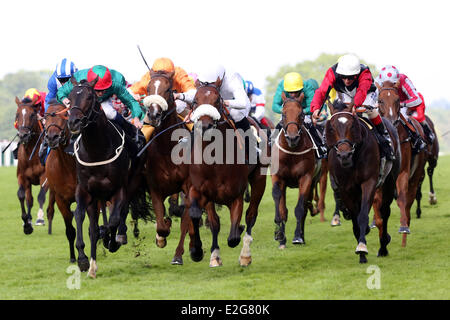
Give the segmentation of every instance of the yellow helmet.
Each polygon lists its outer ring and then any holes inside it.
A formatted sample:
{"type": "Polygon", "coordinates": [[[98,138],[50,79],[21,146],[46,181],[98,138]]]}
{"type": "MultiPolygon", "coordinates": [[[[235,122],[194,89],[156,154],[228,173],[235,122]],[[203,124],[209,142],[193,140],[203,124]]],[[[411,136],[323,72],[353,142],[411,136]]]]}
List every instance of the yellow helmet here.
{"type": "Polygon", "coordinates": [[[39,98],[40,96],[40,94],[37,89],[33,88],[28,89],[25,93],[24,98],[30,98],[28,99],[32,100],[36,97],[39,98]]]}
{"type": "Polygon", "coordinates": [[[303,87],[303,80],[300,74],[296,72],[289,72],[291,73],[287,73],[284,77],[284,91],[289,92],[295,92],[301,90],[303,87]]]}

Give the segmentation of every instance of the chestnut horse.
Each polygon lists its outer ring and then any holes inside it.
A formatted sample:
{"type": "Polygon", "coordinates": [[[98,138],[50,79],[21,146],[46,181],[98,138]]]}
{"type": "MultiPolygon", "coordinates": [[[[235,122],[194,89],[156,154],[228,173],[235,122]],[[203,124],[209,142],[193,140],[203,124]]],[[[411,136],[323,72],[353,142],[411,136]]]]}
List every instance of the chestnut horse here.
{"type": "Polygon", "coordinates": [[[387,225],[390,214],[390,205],[394,198],[395,190],[395,182],[397,178],[400,157],[398,137],[396,131],[390,123],[385,121],[386,126],[392,138],[396,157],[391,166],[387,164],[383,170],[384,182],[380,178],[380,151],[373,127],[367,122],[363,121],[345,104],[339,101],[335,101],[330,109],[331,117],[327,122],[325,130],[327,146],[329,150],[328,157],[328,166],[332,188],[339,192],[343,207],[344,218],[352,220],[353,232],[358,244],[355,253],[360,255],[360,263],[367,263],[366,253],[368,253],[366,235],[370,230],[368,225],[370,208],[374,205],[374,210],[377,214],[376,222],[379,229],[380,248],[377,256],[384,256],[388,254],[387,246],[391,239],[387,231],[387,225]],[[375,193],[379,194],[380,202],[374,203],[375,193]],[[385,170],[390,171],[387,175],[385,170]]]}
{"type": "MultiPolygon", "coordinates": [[[[97,242],[100,237],[100,232],[98,224],[98,203],[111,202],[110,215],[107,227],[107,233],[110,234],[109,251],[114,252],[118,250],[121,244],[126,244],[126,227],[125,223],[128,212],[130,201],[139,203],[146,200],[145,188],[135,188],[130,178],[135,168],[135,162],[130,158],[126,143],[125,132],[106,118],[94,89],[98,77],[90,82],[83,80],[79,83],[73,78],[71,80],[73,88],[68,97],[70,102],[68,125],[72,134],[79,134],[74,146],[74,151],[76,158],[77,185],[75,195],[77,206],[75,213],[77,235],[76,244],[78,251],[78,264],[82,272],[89,270],[88,275],[95,279],[97,270],[96,255],[97,242]],[[83,230],[82,226],[86,210],[90,219],[89,232],[91,247],[91,259],[89,263],[84,251],[83,230]],[[135,199],[129,196],[134,193],[135,199]]],[[[150,214],[147,207],[143,206],[141,216],[145,219],[150,214]]]]}
{"type": "MultiPolygon", "coordinates": [[[[147,87],[148,96],[144,100],[144,104],[147,108],[145,121],[155,128],[152,140],[148,148],[146,161],[147,165],[146,177],[156,217],[156,243],[161,249],[167,244],[166,237],[170,234],[171,218],[165,217],[165,209],[164,202],[166,198],[182,191],[184,194],[188,194],[190,184],[188,163],[174,163],[172,156],[172,151],[178,144],[179,136],[175,141],[171,138],[177,128],[182,128],[182,134],[189,136],[189,132],[183,121],[177,115],[172,88],[174,72],[151,72],[151,79],[147,87]]],[[[190,248],[191,258],[195,261],[199,261],[204,257],[200,242],[194,247],[194,234],[193,227],[186,202],[181,218],[181,229],[180,240],[173,259],[171,263],[175,265],[183,265],[182,256],[184,252],[184,239],[188,230],[191,237],[190,248]]]]}
{"type": "MultiPolygon", "coordinates": [[[[40,185],[40,190],[38,196],[39,207],[39,212],[38,216],[43,215],[43,206],[45,201],[48,188],[45,175],[45,169],[41,164],[37,153],[34,153],[31,159],[29,159],[38,140],[43,129],[38,116],[38,111],[35,105],[36,101],[26,98],[21,101],[16,96],[15,100],[18,107],[16,113],[15,121],[17,122],[19,139],[18,150],[18,155],[17,176],[19,187],[17,194],[20,202],[21,207],[24,233],[28,235],[33,232],[31,210],[33,206],[32,185],[40,185]],[[25,202],[26,200],[27,209],[25,209],[25,202]]],[[[49,207],[46,211],[53,210],[53,202],[49,201],[49,207]]]]}
{"type": "Polygon", "coordinates": [[[400,107],[400,100],[397,85],[390,82],[385,82],[382,87],[378,85],[379,94],[378,99],[378,104],[381,115],[387,119],[396,128],[400,140],[401,160],[400,171],[396,182],[397,196],[397,203],[400,209],[400,226],[399,233],[403,234],[402,239],[402,246],[406,246],[406,235],[410,233],[410,210],[419,189],[418,188],[424,178],[424,170],[426,159],[426,154],[424,150],[413,155],[412,148],[412,143],[408,133],[406,126],[414,126],[415,130],[423,137],[423,132],[419,123],[411,117],[409,118],[410,122],[401,114],[400,107]]]}
{"type": "MultiPolygon", "coordinates": [[[[263,165],[257,160],[250,142],[249,165],[245,163],[244,154],[243,136],[236,131],[222,100],[219,89],[221,83],[219,79],[214,83],[199,86],[194,99],[192,119],[194,123],[193,153],[191,151],[191,163],[189,170],[192,185],[189,191],[190,207],[190,215],[195,227],[196,232],[202,213],[201,207],[206,209],[212,237],[210,268],[222,265],[218,240],[218,234],[220,230],[220,221],[215,208],[215,204],[225,205],[230,209],[231,226],[228,238],[228,247],[235,248],[241,242],[241,234],[244,230],[244,226],[240,225],[243,208],[243,198],[248,182],[250,182],[251,190],[250,203],[246,213],[246,223],[247,227],[239,260],[241,266],[248,266],[251,262],[250,244],[253,240],[251,233],[257,217],[259,204],[265,191],[266,177],[262,172],[269,165],[263,165]],[[234,142],[237,135],[238,147],[234,142]]],[[[252,129],[245,133],[250,140],[254,139],[252,129]]],[[[267,137],[260,146],[267,152],[267,137]]],[[[259,134],[264,137],[264,131],[259,129],[259,134]]]]}
{"type": "MultiPolygon", "coordinates": [[[[436,132],[434,127],[434,123],[426,114],[425,116],[427,122],[433,133],[435,137],[434,141],[430,144],[427,140],[428,145],[426,155],[426,161],[428,165],[427,169],[426,169],[429,180],[429,202],[432,206],[437,203],[437,198],[434,190],[433,181],[433,174],[436,167],[439,154],[439,144],[436,132]]],[[[420,204],[422,196],[422,192],[421,190],[423,181],[419,184],[416,196],[417,205],[416,212],[417,218],[421,218],[421,206],[420,204]]]]}
{"type": "Polygon", "coordinates": [[[272,174],[272,195],[275,205],[275,221],[276,225],[275,234],[275,238],[280,244],[279,248],[283,250],[286,246],[285,226],[288,216],[288,210],[286,206],[286,187],[299,189],[297,204],[295,208],[295,215],[297,223],[292,244],[305,244],[304,225],[308,209],[312,205],[314,186],[317,185],[320,175],[320,169],[321,163],[319,159],[316,159],[314,145],[311,138],[303,124],[305,115],[301,104],[304,97],[302,93],[298,99],[286,98],[283,93],[283,104],[281,120],[282,128],[273,142],[271,156],[271,164],[278,163],[278,171],[272,174]]]}

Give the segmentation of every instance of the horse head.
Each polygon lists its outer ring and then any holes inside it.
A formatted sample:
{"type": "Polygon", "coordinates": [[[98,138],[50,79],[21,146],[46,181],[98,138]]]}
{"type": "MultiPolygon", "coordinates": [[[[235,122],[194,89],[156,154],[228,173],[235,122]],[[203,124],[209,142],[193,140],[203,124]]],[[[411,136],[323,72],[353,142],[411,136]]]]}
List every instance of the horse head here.
{"type": "Polygon", "coordinates": [[[26,98],[19,100],[16,96],[16,103],[18,107],[16,113],[15,122],[16,120],[18,131],[18,135],[21,143],[26,144],[31,140],[32,136],[39,132],[38,113],[38,107],[34,104],[36,104],[37,98],[33,100],[26,98]]]}
{"type": "Polygon", "coordinates": [[[52,149],[56,149],[59,145],[64,146],[67,144],[70,134],[67,124],[68,120],[68,109],[64,105],[58,104],[50,104],[44,116],[45,120],[45,136],[44,138],[48,145],[52,149]]]}
{"type": "Polygon", "coordinates": [[[82,129],[89,125],[90,122],[95,122],[97,117],[100,112],[100,104],[94,89],[95,84],[98,80],[98,75],[97,78],[89,82],[82,80],[78,83],[74,78],[70,78],[73,88],[68,97],[70,101],[70,105],[68,122],[68,126],[72,134],[76,134],[80,133],[82,129]]]}
{"type": "Polygon", "coordinates": [[[217,121],[220,120],[223,110],[223,100],[220,94],[219,87],[220,89],[220,80],[218,80],[214,83],[203,83],[197,87],[197,91],[195,95],[194,100],[192,105],[193,111],[191,119],[197,126],[200,122],[201,124],[202,130],[205,131],[217,125],[217,121]]]}
{"type": "Polygon", "coordinates": [[[353,166],[353,154],[354,156],[356,146],[362,141],[361,128],[358,120],[356,114],[352,112],[351,107],[340,101],[335,101],[331,107],[330,105],[331,116],[326,125],[325,130],[327,145],[329,149],[333,148],[340,163],[345,169],[353,166]]]}
{"type": "Polygon", "coordinates": [[[283,103],[281,120],[282,124],[282,128],[284,132],[285,138],[290,148],[295,148],[298,144],[300,140],[302,131],[301,127],[303,124],[305,114],[303,112],[302,102],[304,98],[304,93],[301,93],[299,97],[293,98],[286,98],[284,91],[282,94],[282,99],[283,103]]]}
{"type": "Polygon", "coordinates": [[[148,96],[143,101],[144,105],[147,109],[145,122],[147,122],[154,127],[158,127],[166,117],[176,109],[172,89],[174,72],[170,72],[160,71],[156,72],[152,70],[150,72],[151,79],[147,87],[148,96]]]}
{"type": "Polygon", "coordinates": [[[386,118],[392,123],[398,120],[400,115],[400,98],[398,92],[398,87],[399,83],[398,82],[394,84],[391,82],[385,81],[382,86],[377,83],[378,91],[379,89],[378,102],[378,106],[381,116],[386,118]]]}

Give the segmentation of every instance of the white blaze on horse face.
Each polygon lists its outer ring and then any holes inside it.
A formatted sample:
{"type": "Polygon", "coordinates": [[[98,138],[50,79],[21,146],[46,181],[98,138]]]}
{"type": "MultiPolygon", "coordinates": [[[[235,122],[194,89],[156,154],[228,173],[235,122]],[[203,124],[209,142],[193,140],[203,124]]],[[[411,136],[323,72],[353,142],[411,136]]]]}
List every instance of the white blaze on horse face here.
{"type": "Polygon", "coordinates": [[[344,124],[349,120],[345,117],[339,117],[338,120],[340,122],[343,124],[344,124]]]}
{"type": "Polygon", "coordinates": [[[153,94],[158,95],[158,90],[161,83],[160,80],[156,80],[154,84],[155,88],[155,93],[153,94]]]}
{"type": "Polygon", "coordinates": [[[389,108],[389,115],[392,116],[393,116],[393,113],[392,108],[389,108]]]}
{"type": "Polygon", "coordinates": [[[23,121],[22,126],[25,126],[25,116],[27,111],[25,108],[23,109],[22,110],[23,121]]]}

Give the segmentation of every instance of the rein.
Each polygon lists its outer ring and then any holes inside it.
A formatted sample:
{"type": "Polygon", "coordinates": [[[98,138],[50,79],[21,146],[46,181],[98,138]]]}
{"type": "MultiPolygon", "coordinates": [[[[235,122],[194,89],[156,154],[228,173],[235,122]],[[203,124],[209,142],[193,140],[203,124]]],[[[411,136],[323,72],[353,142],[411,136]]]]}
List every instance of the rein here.
{"type": "Polygon", "coordinates": [[[309,152],[314,149],[317,149],[317,147],[314,147],[314,146],[310,148],[299,152],[295,152],[284,149],[279,143],[279,138],[281,134],[282,131],[284,131],[284,128],[281,129],[276,139],[275,140],[275,144],[279,150],[280,149],[282,151],[287,154],[294,155],[302,155],[309,152]]]}

